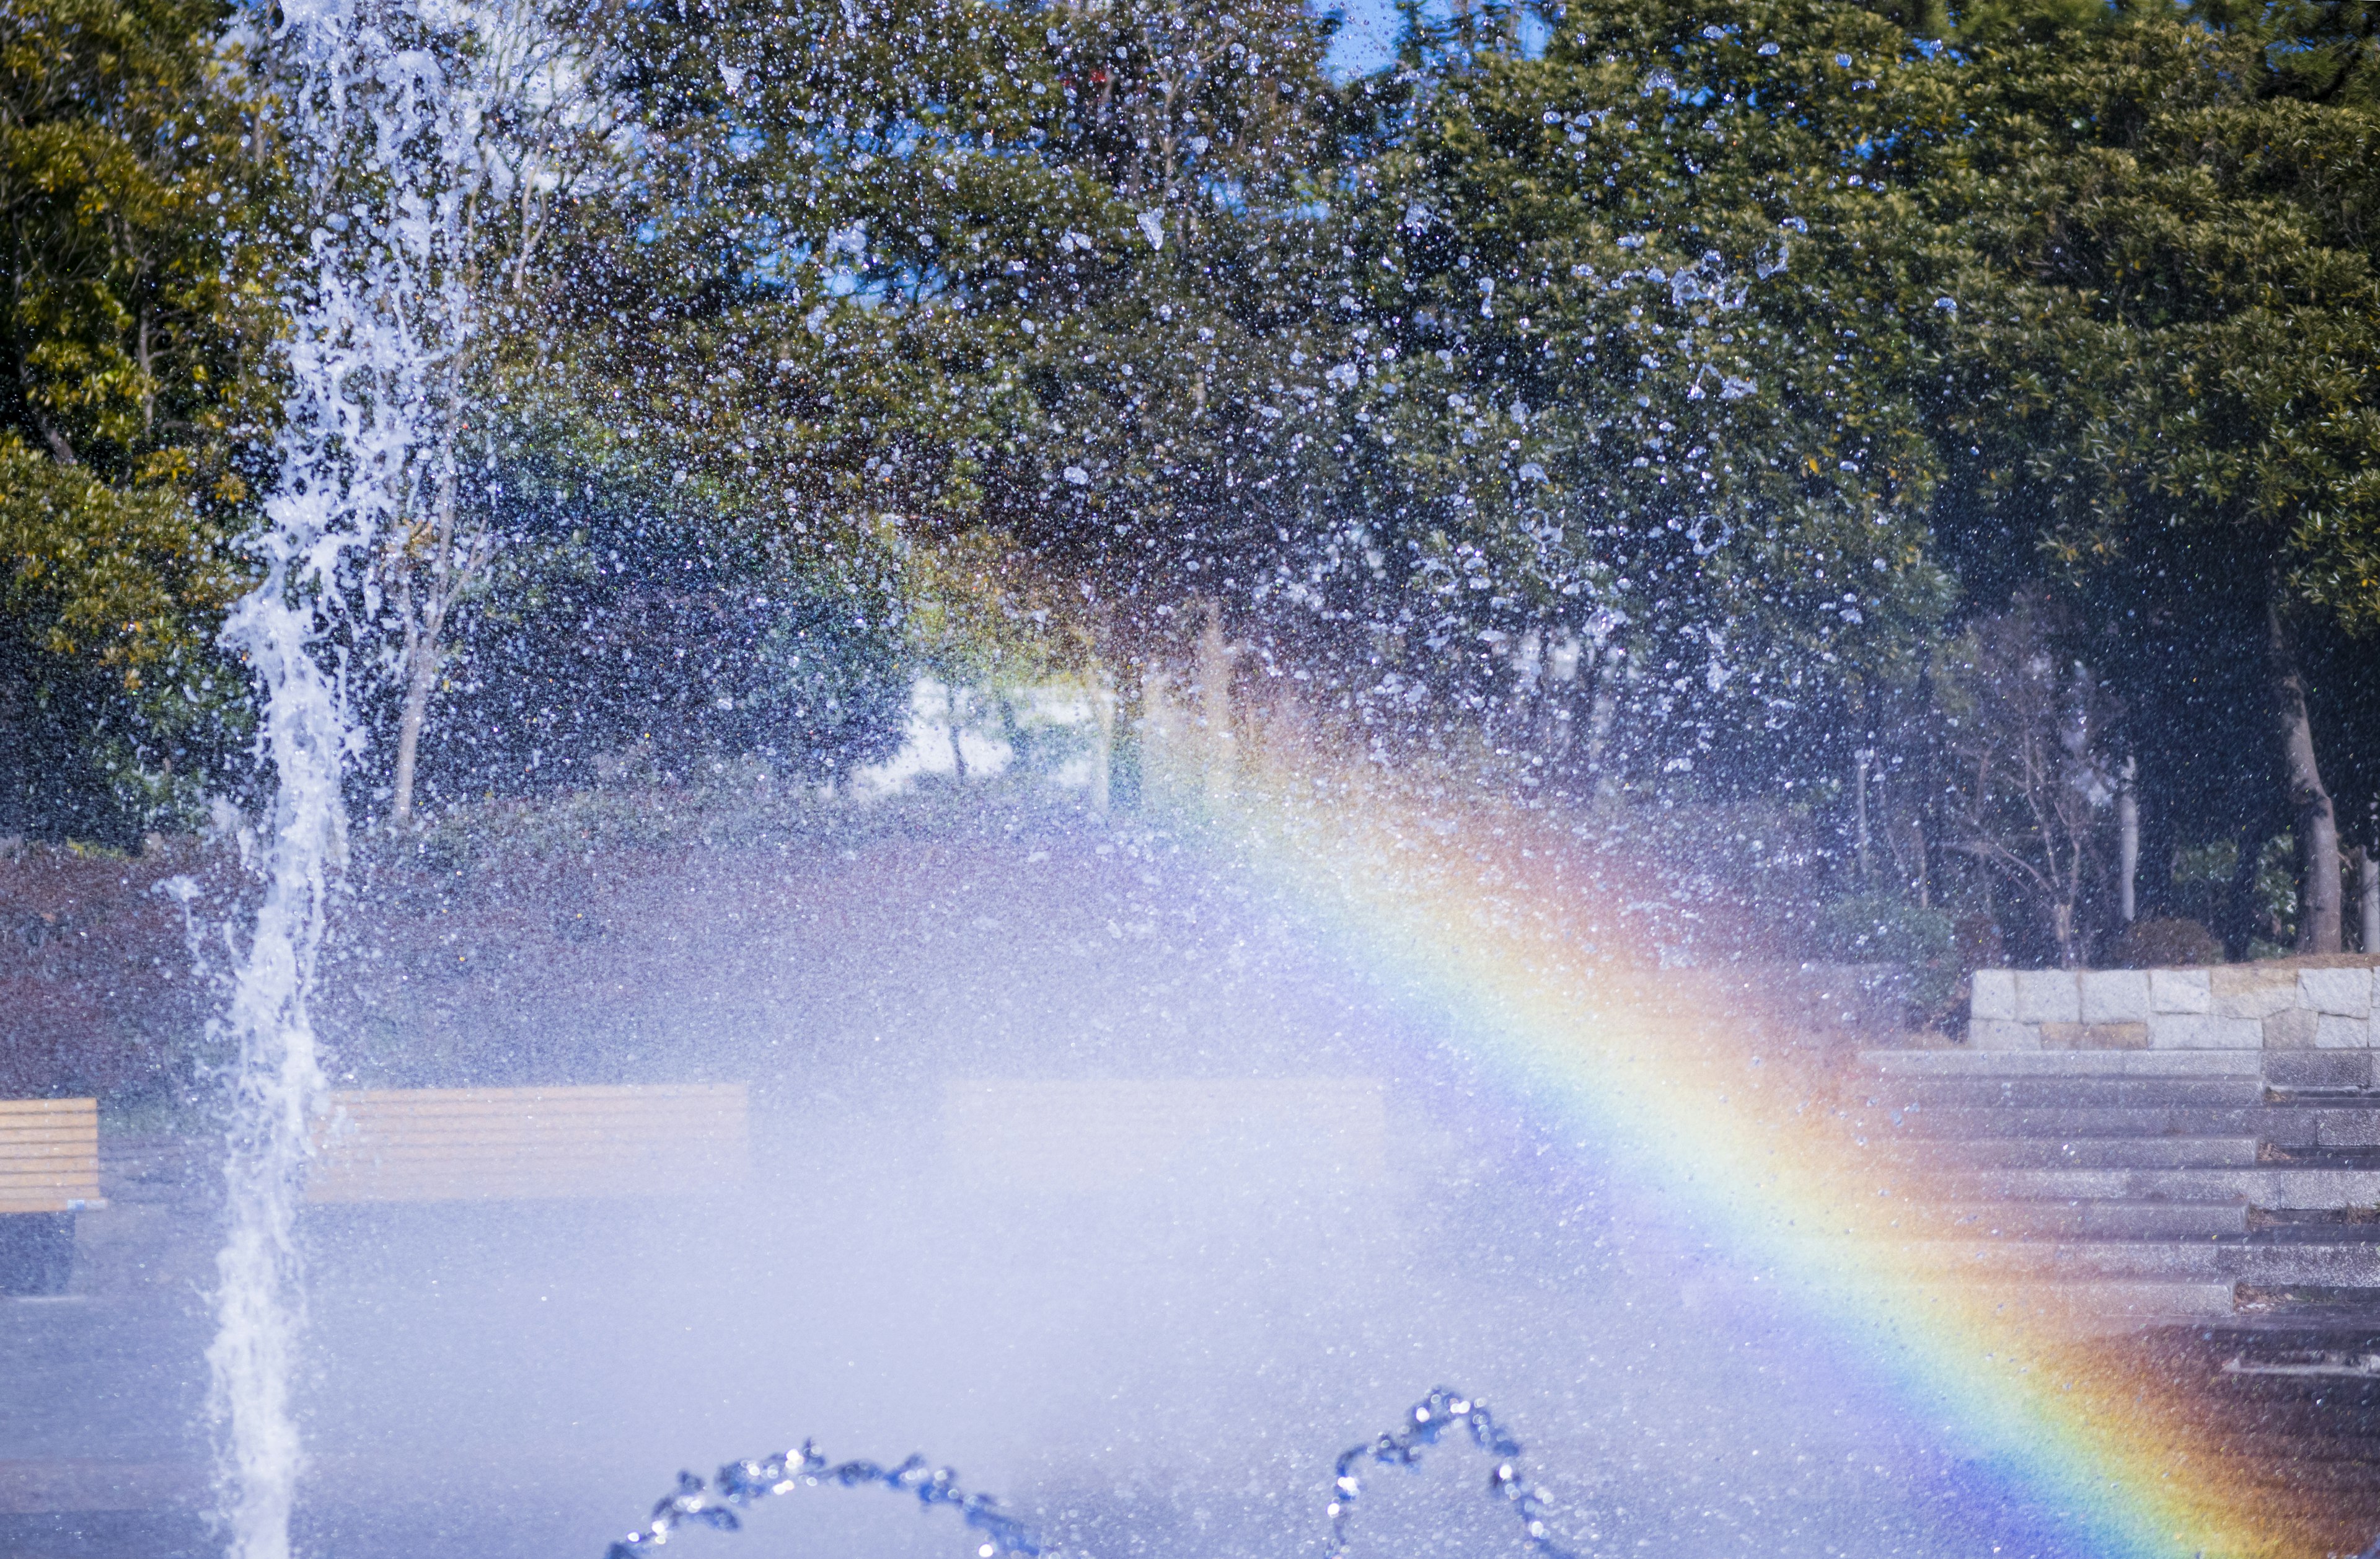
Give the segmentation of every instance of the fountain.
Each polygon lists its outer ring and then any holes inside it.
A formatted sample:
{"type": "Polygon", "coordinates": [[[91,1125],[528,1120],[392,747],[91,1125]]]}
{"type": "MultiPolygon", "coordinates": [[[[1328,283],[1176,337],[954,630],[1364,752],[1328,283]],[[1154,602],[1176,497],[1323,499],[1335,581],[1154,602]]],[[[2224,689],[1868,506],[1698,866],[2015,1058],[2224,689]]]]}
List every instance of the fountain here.
{"type": "MultiPolygon", "coordinates": [[[[963,1492],[953,1468],[935,1468],[916,1455],[891,1468],[866,1460],[832,1464],[807,1440],[797,1451],[723,1465],[710,1482],[681,1471],[677,1489],[656,1504],[648,1525],[611,1546],[606,1559],[632,1559],[640,1549],[663,1545],[683,1527],[739,1530],[739,1511],[763,1499],[806,1488],[879,1486],[915,1496],[924,1510],[947,1505],[958,1509],[966,1526],[985,1535],[976,1559],[1035,1559],[1050,1551],[1027,1527],[1002,1513],[994,1498],[963,1492]]],[[[1451,1431],[1463,1430],[1474,1447],[1493,1459],[1487,1492],[1520,1519],[1529,1551],[1546,1559],[1574,1559],[1551,1535],[1546,1492],[1525,1483],[1514,1463],[1523,1447],[1498,1427],[1487,1406],[1441,1386],[1413,1406],[1401,1426],[1342,1454],[1334,1466],[1333,1494],[1327,1510],[1333,1537],[1330,1559],[1346,1559],[1353,1547],[1352,1523],[1364,1484],[1356,1467],[1364,1460],[1409,1470],[1419,1464],[1423,1452],[1451,1431]]]]}
{"type": "MultiPolygon", "coordinates": [[[[706,838],[547,849],[450,855],[456,918],[517,929],[522,959],[578,1004],[515,993],[529,1038],[605,1024],[604,1080],[750,1088],[757,1185],[649,1205],[378,1208],[298,1216],[333,1078],[313,1008],[347,839],[342,801],[359,751],[349,676],[381,605],[371,557],[453,471],[438,452],[472,314],[458,272],[462,205],[480,179],[464,10],[294,0],[258,47],[286,65],[287,136],[311,201],[258,586],[231,613],[224,639],[252,667],[274,794],[224,1017],[226,1236],[216,1261],[207,1404],[219,1438],[215,1507],[233,1559],[464,1551],[501,1559],[594,1541],[583,1513],[671,1443],[749,1443],[799,1410],[856,1437],[932,1433],[1020,1498],[1002,1504],[925,1459],[832,1461],[812,1443],[681,1480],[608,1558],[626,1559],[801,1490],[883,1489],[963,1528],[980,1559],[1086,1553],[1351,1558],[1390,1502],[1370,1468],[1421,1469],[1440,1444],[1484,1454],[1498,1520],[1428,1530],[1552,1559],[1654,1552],[2162,1553],[2169,1487],[2107,1453],[2104,1377],[2042,1350],[2003,1316],[1942,1306],[1890,1261],[1900,1236],[1827,1245],[1850,1222],[1873,1236],[1899,1206],[1827,1131],[1840,1102],[1749,1041],[1758,1004],[1656,981],[1610,949],[1637,934],[1597,918],[1634,884],[1560,875],[1572,846],[1527,817],[1386,789],[1256,737],[1181,763],[1169,812],[1163,752],[1136,753],[1144,810],[1029,808],[946,829],[820,830],[736,857],[706,838]],[[1483,1385],[1508,1415],[1445,1387],[1337,1458],[1315,1522],[1311,1453],[1381,1413],[1416,1372],[1483,1385]],[[1516,1422],[1552,1472],[1524,1478],[1516,1422]]],[[[1732,314],[1753,286],[1711,251],[1683,271],[1632,270],[1601,284],[1732,314]]],[[[1756,386],[1697,368],[1690,398],[1716,416],[1756,386]]],[[[1210,612],[1211,663],[1234,655],[1210,612]]]]}
{"type": "Polygon", "coordinates": [[[334,636],[352,591],[366,621],[377,612],[373,579],[354,567],[359,554],[383,542],[424,495],[426,430],[441,410],[442,370],[468,324],[457,267],[460,204],[474,170],[468,102],[448,83],[425,16],[406,6],[293,0],[265,47],[286,62],[289,114],[284,128],[309,195],[306,262],[294,284],[285,363],[290,388],[274,452],[280,472],[255,549],[262,579],[228,614],[222,639],[251,666],[258,690],[259,744],[275,784],[260,863],[264,895],[237,958],[220,1029],[234,1055],[226,1073],[226,1237],[218,1261],[215,1339],[208,1350],[212,1413],[221,1428],[222,1516],[237,1559],[285,1559],[302,1453],[291,1405],[305,1306],[293,1221],[326,1086],[310,1006],[335,870],[346,846],[342,788],[357,743],[334,636]]]}

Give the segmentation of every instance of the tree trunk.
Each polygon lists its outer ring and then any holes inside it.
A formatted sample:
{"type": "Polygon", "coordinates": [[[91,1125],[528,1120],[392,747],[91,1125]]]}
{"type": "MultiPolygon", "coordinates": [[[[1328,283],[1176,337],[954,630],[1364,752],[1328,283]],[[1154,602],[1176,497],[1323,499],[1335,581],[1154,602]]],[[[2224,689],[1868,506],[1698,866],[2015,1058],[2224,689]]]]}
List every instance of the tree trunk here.
{"type": "Polygon", "coordinates": [[[1204,615],[1196,648],[1204,741],[1203,764],[1206,795],[1210,801],[1227,800],[1232,792],[1236,770],[1236,748],[1232,721],[1231,680],[1238,650],[1225,639],[1220,601],[1209,599],[1204,603],[1204,615]]]}
{"type": "Polygon", "coordinates": [[[1616,778],[1608,769],[1609,737],[1616,717],[1617,695],[1614,684],[1622,672],[1617,655],[1596,654],[1586,740],[1585,744],[1585,766],[1594,801],[1601,805],[1617,800],[1620,788],[1616,778]]]}
{"type": "Polygon", "coordinates": [[[2256,878],[2265,846],[2277,830],[2269,820],[2260,819],[2244,827],[2240,834],[2234,870],[2224,901],[2223,922],[2217,929],[2228,958],[2235,961],[2245,958],[2250,940],[2263,931],[2256,895],[2256,878]]]}
{"type": "Polygon", "coordinates": [[[1139,810],[1143,798],[1147,705],[1143,691],[1144,673],[1127,661],[1109,692],[1110,743],[1106,772],[1110,807],[1130,812],[1139,810]]]}
{"type": "Polygon", "coordinates": [[[1117,698],[1110,678],[1103,669],[1098,673],[1088,694],[1093,716],[1093,748],[1087,796],[1088,808],[1095,816],[1105,817],[1111,809],[1115,749],[1117,737],[1117,698]]]}
{"type": "Polygon", "coordinates": [[[1872,883],[1871,856],[1867,796],[1869,769],[1873,754],[1871,750],[1864,749],[1855,754],[1855,857],[1861,891],[1866,891],[1872,883]]]}
{"type": "Polygon", "coordinates": [[[2360,887],[2362,947],[2365,954],[2380,954],[2380,847],[2367,846],[2361,850],[2360,887]]]}
{"type": "Polygon", "coordinates": [[[2338,953],[2342,946],[2343,886],[2338,833],[2332,798],[2323,783],[2316,759],[2302,676],[2283,606],[2281,587],[2277,577],[2268,582],[2266,605],[2269,666],[2276,732],[2279,739],[2282,772],[2292,813],[2299,862],[2300,907],[2297,950],[2308,954],[2338,953]]]}
{"type": "Polygon", "coordinates": [[[950,746],[953,761],[955,780],[963,784],[968,776],[961,738],[961,694],[955,685],[945,683],[946,719],[950,746]]]}
{"type": "Polygon", "coordinates": [[[2140,818],[2136,787],[2137,760],[2127,756],[2119,766],[2117,799],[2117,816],[2119,834],[2119,923],[2129,927],[2135,920],[2137,911],[2137,883],[2140,856],[2140,818]]]}
{"type": "Polygon", "coordinates": [[[1564,635],[1547,652],[1539,701],[1540,721],[1535,736],[1545,764],[1559,772],[1568,757],[1574,735],[1573,703],[1579,689],[1583,648],[1576,635],[1564,635]]]}
{"type": "Polygon", "coordinates": [[[401,706],[396,751],[392,785],[393,796],[389,817],[393,829],[409,828],[414,821],[414,797],[419,750],[427,709],[437,677],[436,653],[426,644],[415,643],[407,645],[407,673],[406,689],[401,706]]]}

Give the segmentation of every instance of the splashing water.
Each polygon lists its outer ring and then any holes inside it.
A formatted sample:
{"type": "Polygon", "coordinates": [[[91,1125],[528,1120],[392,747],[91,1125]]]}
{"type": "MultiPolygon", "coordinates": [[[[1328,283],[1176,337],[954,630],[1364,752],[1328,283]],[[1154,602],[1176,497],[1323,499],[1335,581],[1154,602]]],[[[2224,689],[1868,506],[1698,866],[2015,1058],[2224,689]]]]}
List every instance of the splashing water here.
{"type": "MultiPolygon", "coordinates": [[[[915,1454],[894,1468],[860,1460],[832,1466],[807,1440],[797,1452],[724,1465],[710,1482],[682,1470],[676,1489],[655,1504],[649,1524],[612,1545],[604,1559],[635,1559],[640,1549],[666,1544],[679,1528],[703,1526],[726,1530],[741,1529],[738,1509],[798,1488],[878,1486],[916,1495],[924,1509],[948,1504],[960,1510],[968,1527],[984,1534],[977,1559],[1035,1559],[1052,1552],[1031,1529],[999,1509],[992,1495],[965,1492],[953,1468],[934,1468],[915,1454]]],[[[1487,1405],[1441,1385],[1414,1406],[1399,1428],[1343,1452],[1335,1462],[1331,1499],[1325,1511],[1333,1524],[1330,1559],[1346,1559],[1352,1548],[1351,1523],[1364,1486],[1356,1468],[1366,1459],[1383,1466],[1416,1468],[1425,1451],[1451,1431],[1465,1431],[1473,1445],[1494,1458],[1487,1492],[1520,1519],[1527,1546],[1543,1559],[1578,1559],[1551,1537],[1546,1492],[1524,1482],[1515,1462],[1524,1448],[1496,1423],[1487,1405]]]]}
{"type": "Polygon", "coordinates": [[[216,1031],[227,1041],[226,1237],[218,1258],[217,1333],[208,1351],[211,1414],[218,1431],[219,1515],[234,1559],[285,1559],[302,1453],[289,1397],[304,1309],[293,1225],[314,1124],[326,1094],[308,1005],[334,877],[345,849],[341,781],[358,743],[346,706],[344,667],[332,644],[346,597],[360,589],[367,622],[377,607],[370,579],[352,567],[364,547],[403,523],[420,489],[424,427],[453,394],[452,357],[468,323],[457,259],[460,203],[471,177],[468,104],[443,79],[427,18],[408,8],[306,0],[283,6],[281,29],[263,44],[290,75],[288,135],[312,199],[307,262],[291,299],[286,420],[274,449],[280,476],[255,548],[263,578],[229,615],[222,639],[250,665],[257,690],[261,749],[277,783],[260,868],[265,888],[216,1031]]]}
{"type": "Polygon", "coordinates": [[[732,1531],[741,1528],[736,1510],[771,1496],[832,1484],[848,1488],[875,1485],[915,1496],[924,1510],[947,1505],[958,1509],[967,1527],[985,1535],[977,1559],[1035,1559],[1050,1551],[1031,1529],[999,1509],[994,1496],[965,1492],[953,1468],[934,1468],[916,1454],[892,1468],[862,1459],[832,1465],[807,1440],[800,1448],[759,1461],[733,1462],[718,1469],[713,1487],[690,1472],[680,1472],[677,1489],[656,1504],[648,1525],[612,1545],[605,1559],[633,1559],[640,1548],[663,1545],[680,1526],[705,1526],[732,1531]]]}
{"type": "Polygon", "coordinates": [[[1342,1453],[1334,1467],[1333,1496],[1326,1511],[1332,1520],[1333,1541],[1330,1559],[1345,1559],[1351,1549],[1350,1525],[1364,1485],[1356,1469],[1366,1458],[1382,1466],[1414,1468],[1421,1461],[1421,1453],[1451,1430],[1465,1430],[1474,1446],[1494,1458],[1488,1491],[1490,1496],[1509,1505],[1522,1524],[1528,1547],[1545,1559],[1577,1559],[1572,1553],[1553,1541],[1546,1517],[1548,1513],[1545,1491],[1524,1483],[1515,1463],[1523,1446],[1497,1425],[1487,1406],[1441,1385],[1409,1410],[1402,1427],[1342,1453]]]}

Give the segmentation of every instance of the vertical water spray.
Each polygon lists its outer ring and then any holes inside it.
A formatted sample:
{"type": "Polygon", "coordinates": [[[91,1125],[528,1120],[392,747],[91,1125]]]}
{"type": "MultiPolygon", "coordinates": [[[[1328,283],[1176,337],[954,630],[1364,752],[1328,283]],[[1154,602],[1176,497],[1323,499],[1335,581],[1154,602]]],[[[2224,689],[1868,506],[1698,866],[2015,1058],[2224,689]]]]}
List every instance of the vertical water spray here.
{"type": "Polygon", "coordinates": [[[284,0],[275,30],[256,39],[261,58],[284,74],[285,136],[306,190],[305,262],[291,284],[285,421],[275,445],[278,477],[255,548],[263,578],[231,611],[223,638],[249,665],[257,690],[260,745],[276,785],[260,863],[264,889],[218,1030],[227,1042],[226,1237],[218,1258],[217,1333],[207,1355],[218,1446],[219,1513],[234,1559],[286,1559],[302,1451],[290,1397],[305,1308],[293,1224],[325,1089],[309,1005],[334,877],[346,848],[342,785],[358,740],[347,713],[340,639],[368,635],[379,604],[368,565],[371,544],[403,525],[421,496],[424,433],[453,403],[455,352],[469,324],[460,265],[461,207],[475,172],[468,95],[450,88],[453,29],[401,0],[284,0]]]}

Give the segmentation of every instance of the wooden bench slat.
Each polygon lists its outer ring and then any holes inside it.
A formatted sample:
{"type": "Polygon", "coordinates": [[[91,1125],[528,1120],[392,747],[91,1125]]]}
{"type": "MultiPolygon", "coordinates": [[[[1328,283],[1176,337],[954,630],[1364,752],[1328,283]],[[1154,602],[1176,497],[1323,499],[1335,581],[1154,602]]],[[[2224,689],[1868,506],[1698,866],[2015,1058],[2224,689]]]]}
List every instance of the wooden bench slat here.
{"type": "Polygon", "coordinates": [[[643,1126],[654,1130],[674,1130],[743,1118],[742,1109],[707,1108],[699,1111],[540,1112],[410,1113],[383,1114],[340,1111],[326,1117],[323,1124],[332,1130],[469,1129],[516,1130],[534,1127],[583,1132],[631,1129],[643,1126]]]}
{"type": "Polygon", "coordinates": [[[589,1108],[638,1109],[709,1102],[731,1103],[746,1098],[744,1084],[684,1086],[649,1090],[634,1087],[593,1087],[584,1090],[339,1090],[330,1097],[335,1106],[351,1108],[419,1110],[482,1109],[516,1113],[524,1108],[589,1108]]]}
{"type": "Polygon", "coordinates": [[[325,1166],[367,1163],[413,1163],[531,1160],[586,1163],[625,1163],[672,1159],[743,1159],[748,1145],[742,1142],[675,1143],[662,1141],[638,1144],[480,1142],[443,1144],[358,1144],[338,1151],[318,1153],[315,1163],[325,1166]]]}
{"type": "Polygon", "coordinates": [[[748,1090],[741,1084],[680,1086],[650,1090],[635,1087],[589,1087],[584,1090],[550,1088],[359,1090],[334,1090],[329,1099],[334,1106],[382,1109],[441,1109],[480,1107],[514,1111],[541,1106],[633,1108],[656,1107],[695,1101],[732,1104],[747,1098],[748,1090]]]}
{"type": "Polygon", "coordinates": [[[331,1179],[310,1186],[307,1200],[317,1203],[447,1198],[461,1200],[524,1200],[544,1197],[685,1196],[725,1189],[716,1175],[611,1176],[570,1175],[492,1175],[477,1174],[408,1178],[370,1177],[349,1180],[331,1179]]]}
{"type": "Polygon", "coordinates": [[[562,1113],[503,1114],[498,1114],[368,1115],[344,1112],[327,1118],[323,1126],[334,1133],[379,1130],[509,1131],[538,1129],[590,1133],[632,1129],[668,1131],[723,1124],[745,1118],[742,1111],[708,1109],[698,1112],[662,1112],[596,1114],[562,1113]]]}
{"type": "Polygon", "coordinates": [[[0,1214],[53,1214],[105,1207],[99,1182],[98,1110],[95,1098],[0,1100],[0,1214]]]}
{"type": "Polygon", "coordinates": [[[678,1133],[674,1136],[651,1136],[648,1133],[604,1133],[601,1136],[561,1136],[557,1133],[523,1133],[519,1136],[373,1136],[367,1138],[333,1138],[318,1147],[322,1159],[345,1159],[359,1152],[472,1152],[476,1150],[501,1150],[504,1152],[576,1152],[599,1156],[626,1152],[649,1152],[681,1142],[718,1142],[722,1150],[744,1150],[743,1133],[678,1133]]]}
{"type": "Polygon", "coordinates": [[[747,1088],[740,1083],[650,1086],[617,1085],[564,1088],[350,1090],[334,1094],[306,1194],[310,1202],[547,1200],[696,1194],[742,1182],[747,1163],[747,1088]]]}
{"type": "Polygon", "coordinates": [[[343,1117],[324,1124],[326,1140],[369,1135],[475,1136],[516,1136],[528,1134],[587,1137],[619,1135],[662,1136],[740,1128],[741,1114],[709,1112],[699,1115],[603,1118],[565,1116],[477,1117],[417,1116],[390,1119],[343,1117]]]}

